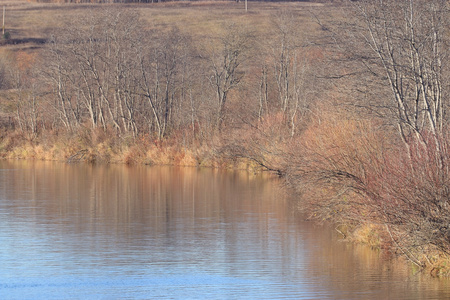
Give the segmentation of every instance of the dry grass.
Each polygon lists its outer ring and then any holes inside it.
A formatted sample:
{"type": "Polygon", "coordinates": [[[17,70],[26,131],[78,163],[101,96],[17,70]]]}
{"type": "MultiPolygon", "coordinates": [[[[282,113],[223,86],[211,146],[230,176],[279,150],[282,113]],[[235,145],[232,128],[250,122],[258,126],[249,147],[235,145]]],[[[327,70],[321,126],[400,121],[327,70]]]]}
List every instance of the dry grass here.
{"type": "MultiPolygon", "coordinates": [[[[323,9],[323,4],[301,3],[278,3],[252,2],[249,6],[249,11],[245,14],[244,4],[230,1],[169,2],[156,4],[59,4],[31,3],[24,0],[0,0],[0,5],[6,6],[6,30],[11,33],[12,39],[48,38],[51,31],[57,29],[62,24],[68,21],[79,27],[79,19],[85,15],[110,8],[117,8],[122,9],[127,8],[136,9],[144,21],[148,22],[150,26],[157,28],[165,28],[169,26],[176,26],[194,36],[200,37],[217,33],[224,29],[224,24],[231,23],[241,24],[261,34],[265,32],[270,24],[270,17],[280,10],[286,10],[302,18],[305,29],[310,30],[313,26],[313,21],[308,15],[308,10],[323,9]]],[[[37,45],[24,45],[8,46],[12,48],[32,48],[37,45]]]]}
{"type": "Polygon", "coordinates": [[[381,249],[384,242],[382,236],[381,238],[382,234],[383,231],[380,226],[375,225],[371,224],[365,224],[361,226],[357,228],[356,228],[352,234],[352,240],[358,242],[358,243],[362,243],[367,245],[374,249],[381,249]]]}

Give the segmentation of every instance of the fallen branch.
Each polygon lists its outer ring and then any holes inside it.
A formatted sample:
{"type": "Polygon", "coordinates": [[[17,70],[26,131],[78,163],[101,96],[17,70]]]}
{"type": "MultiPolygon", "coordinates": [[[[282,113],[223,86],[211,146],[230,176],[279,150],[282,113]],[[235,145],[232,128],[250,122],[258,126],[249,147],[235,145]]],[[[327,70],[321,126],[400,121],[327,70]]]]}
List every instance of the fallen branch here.
{"type": "Polygon", "coordinates": [[[71,156],[67,159],[67,163],[79,162],[80,161],[84,159],[84,157],[88,151],[87,149],[85,149],[78,151],[78,152],[71,156]]]}
{"type": "Polygon", "coordinates": [[[423,264],[419,263],[421,262],[415,258],[414,257],[408,250],[403,248],[397,241],[393,236],[387,224],[385,224],[385,226],[389,235],[394,243],[395,243],[398,249],[400,249],[407,259],[413,263],[417,266],[422,269],[424,268],[423,264]]]}

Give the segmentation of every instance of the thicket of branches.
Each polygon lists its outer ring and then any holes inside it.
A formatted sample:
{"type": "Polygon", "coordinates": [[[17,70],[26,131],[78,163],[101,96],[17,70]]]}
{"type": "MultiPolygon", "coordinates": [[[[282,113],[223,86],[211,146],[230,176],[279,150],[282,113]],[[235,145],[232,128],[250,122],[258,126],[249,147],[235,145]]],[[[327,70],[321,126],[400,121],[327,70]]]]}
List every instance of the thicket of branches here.
{"type": "Polygon", "coordinates": [[[101,130],[120,137],[129,136],[136,138],[144,136],[157,140],[172,138],[181,138],[188,144],[208,142],[219,133],[225,135],[233,129],[258,127],[266,118],[279,118],[283,124],[285,134],[293,136],[300,128],[313,99],[308,99],[309,61],[315,61],[314,55],[296,29],[298,24],[290,13],[284,11],[275,17],[270,38],[263,41],[249,30],[236,24],[227,24],[219,36],[193,37],[170,25],[164,29],[152,30],[140,20],[138,10],[109,9],[102,12],[85,16],[81,22],[84,26],[76,28],[70,23],[52,33],[42,55],[37,59],[21,54],[16,57],[16,63],[23,67],[11,67],[7,78],[10,98],[14,108],[17,126],[31,140],[37,138],[42,131],[63,132],[74,134],[87,130],[101,130]]]}
{"type": "Polygon", "coordinates": [[[329,77],[346,82],[346,93],[351,92],[352,98],[341,107],[347,112],[360,112],[360,114],[343,120],[335,119],[335,125],[319,124],[304,136],[308,142],[300,143],[305,151],[299,154],[295,152],[291,155],[291,180],[310,201],[309,209],[314,214],[341,222],[351,221],[355,224],[377,224],[385,230],[387,242],[394,245],[414,263],[421,266],[430,263],[430,258],[421,256],[432,248],[450,255],[450,162],[448,110],[449,106],[449,2],[444,0],[361,1],[351,2],[345,22],[332,21],[320,23],[329,34],[334,49],[329,51],[336,54],[332,63],[344,66],[329,73],[329,77]],[[310,182],[324,184],[320,192],[307,192],[310,182]]]}

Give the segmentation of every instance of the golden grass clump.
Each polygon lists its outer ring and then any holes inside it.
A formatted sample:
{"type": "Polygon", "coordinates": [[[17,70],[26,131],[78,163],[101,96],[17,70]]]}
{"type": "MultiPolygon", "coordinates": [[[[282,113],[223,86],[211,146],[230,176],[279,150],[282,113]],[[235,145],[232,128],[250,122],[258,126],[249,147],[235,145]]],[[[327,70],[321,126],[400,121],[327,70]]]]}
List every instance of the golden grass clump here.
{"type": "Polygon", "coordinates": [[[355,229],[352,234],[351,237],[352,240],[369,246],[374,249],[381,249],[383,242],[381,235],[382,229],[380,226],[372,224],[363,224],[355,229]]]}

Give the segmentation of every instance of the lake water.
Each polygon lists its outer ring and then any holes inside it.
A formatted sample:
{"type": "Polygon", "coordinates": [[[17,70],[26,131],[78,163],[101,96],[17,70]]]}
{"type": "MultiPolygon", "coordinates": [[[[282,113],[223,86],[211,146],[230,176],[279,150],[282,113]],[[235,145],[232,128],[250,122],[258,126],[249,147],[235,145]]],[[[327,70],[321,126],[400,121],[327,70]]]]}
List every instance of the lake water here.
{"type": "Polygon", "coordinates": [[[304,221],[295,211],[295,205],[284,196],[280,182],[266,176],[245,173],[192,168],[104,166],[42,162],[0,161],[0,299],[450,299],[450,285],[448,279],[434,279],[422,274],[414,274],[402,264],[389,261],[376,251],[342,242],[334,229],[304,221]]]}

